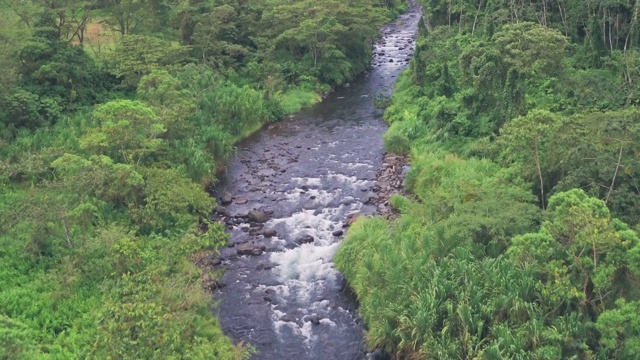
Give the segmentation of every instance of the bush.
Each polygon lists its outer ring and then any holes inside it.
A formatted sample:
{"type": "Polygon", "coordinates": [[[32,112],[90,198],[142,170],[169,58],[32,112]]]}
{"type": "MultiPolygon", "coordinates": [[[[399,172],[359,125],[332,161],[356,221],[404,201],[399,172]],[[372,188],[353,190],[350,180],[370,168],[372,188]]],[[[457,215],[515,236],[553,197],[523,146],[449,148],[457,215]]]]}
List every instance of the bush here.
{"type": "Polygon", "coordinates": [[[409,139],[405,135],[400,132],[398,127],[391,126],[384,136],[384,146],[386,151],[400,155],[407,155],[410,151],[410,147],[411,145],[409,139]]]}
{"type": "Polygon", "coordinates": [[[46,119],[40,114],[41,104],[37,95],[21,89],[17,89],[11,94],[7,95],[0,100],[0,116],[3,123],[7,126],[13,128],[21,128],[34,129],[47,124],[46,119]]]}

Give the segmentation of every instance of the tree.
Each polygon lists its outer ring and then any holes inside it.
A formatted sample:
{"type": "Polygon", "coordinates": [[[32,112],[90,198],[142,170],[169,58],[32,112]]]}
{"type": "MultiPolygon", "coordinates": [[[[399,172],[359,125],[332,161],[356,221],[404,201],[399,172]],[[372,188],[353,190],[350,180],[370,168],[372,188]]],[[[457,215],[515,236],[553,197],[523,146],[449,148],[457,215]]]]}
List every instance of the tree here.
{"type": "Polygon", "coordinates": [[[603,312],[598,318],[596,326],[601,335],[599,342],[602,347],[600,354],[605,358],[613,358],[618,359],[631,358],[637,355],[640,351],[640,323],[638,317],[640,310],[640,303],[637,301],[627,301],[623,299],[619,299],[616,303],[616,308],[603,312]]]}
{"type": "Polygon", "coordinates": [[[629,275],[640,275],[637,258],[640,253],[640,242],[636,233],[625,224],[611,217],[610,213],[603,201],[590,197],[584,191],[576,189],[554,195],[549,202],[549,219],[543,223],[539,233],[514,237],[512,246],[508,251],[509,256],[520,264],[534,263],[537,269],[538,287],[544,300],[544,307],[556,314],[562,314],[574,310],[590,319],[596,319],[597,315],[613,305],[615,299],[628,293],[634,285],[629,275]]]}
{"type": "Polygon", "coordinates": [[[144,2],[139,0],[108,0],[106,9],[110,15],[103,20],[106,25],[110,27],[115,31],[119,32],[122,36],[129,35],[136,30],[141,23],[148,17],[145,14],[146,7],[144,2]]]}
{"type": "Polygon", "coordinates": [[[112,73],[122,79],[122,85],[126,87],[136,87],[142,76],[149,74],[154,70],[158,70],[162,69],[168,71],[176,70],[181,66],[191,61],[190,60],[188,54],[191,48],[182,46],[175,46],[169,41],[159,39],[155,37],[140,35],[129,35],[123,37],[112,54],[108,59],[109,68],[112,73]]]}
{"type": "Polygon", "coordinates": [[[240,32],[238,28],[240,26],[237,12],[231,5],[223,5],[214,8],[212,12],[201,16],[195,27],[192,39],[193,43],[200,53],[200,60],[204,63],[213,67],[220,69],[236,68],[244,57],[249,54],[249,49],[242,45],[238,44],[240,32]]]}
{"type": "Polygon", "coordinates": [[[332,0],[321,4],[307,0],[287,3],[277,2],[269,2],[263,14],[264,31],[263,40],[272,58],[285,63],[303,61],[304,67],[296,70],[302,73],[293,75],[298,78],[302,75],[313,76],[330,83],[342,83],[350,76],[364,69],[369,60],[371,40],[377,36],[378,32],[377,26],[384,20],[382,9],[373,7],[370,0],[357,0],[347,5],[343,2],[332,0]]]}
{"type": "Polygon", "coordinates": [[[547,179],[547,177],[553,178],[561,169],[558,168],[562,162],[559,158],[566,155],[571,143],[565,133],[561,135],[565,119],[558,115],[545,111],[534,110],[525,116],[516,118],[505,125],[501,130],[497,145],[501,150],[501,157],[508,164],[518,169],[524,178],[531,181],[536,179],[539,191],[539,197],[542,209],[546,208],[546,202],[545,187],[556,185],[547,179]]]}
{"type": "Polygon", "coordinates": [[[143,173],[145,178],[145,183],[142,193],[142,200],[139,207],[132,210],[132,215],[140,225],[143,232],[159,232],[171,230],[184,230],[195,227],[201,219],[207,219],[209,214],[213,210],[214,201],[199,184],[193,182],[184,175],[173,169],[145,169],[143,173]]]}
{"type": "Polygon", "coordinates": [[[460,65],[466,83],[474,88],[473,109],[477,117],[480,112],[490,112],[494,123],[492,129],[496,132],[506,122],[519,115],[525,115],[527,110],[526,99],[528,88],[550,77],[562,76],[566,39],[558,31],[547,29],[533,23],[521,23],[512,25],[506,25],[498,32],[493,35],[490,42],[476,42],[461,54],[460,65]]]}
{"type": "Polygon", "coordinates": [[[89,130],[80,140],[80,147],[96,154],[102,154],[107,155],[116,160],[129,164],[138,165],[146,158],[161,148],[163,141],[160,137],[167,129],[160,123],[153,111],[140,102],[127,100],[116,100],[100,106],[93,112],[93,120],[95,127],[89,130]]]}

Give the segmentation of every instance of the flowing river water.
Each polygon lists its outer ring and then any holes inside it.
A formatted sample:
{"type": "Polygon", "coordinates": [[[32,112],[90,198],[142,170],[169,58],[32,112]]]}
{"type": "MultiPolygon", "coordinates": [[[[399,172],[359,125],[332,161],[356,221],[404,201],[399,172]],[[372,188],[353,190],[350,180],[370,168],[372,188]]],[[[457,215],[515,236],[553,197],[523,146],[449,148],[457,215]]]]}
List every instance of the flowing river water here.
{"type": "Polygon", "coordinates": [[[331,93],[324,101],[284,121],[272,124],[239,145],[237,155],[228,163],[228,170],[217,190],[218,196],[227,196],[218,212],[219,218],[228,224],[232,237],[227,247],[221,250],[221,262],[215,268],[223,267],[227,269],[215,296],[219,303],[215,310],[227,335],[236,341],[252,345],[257,352],[251,359],[289,359],[294,360],[317,359],[364,359],[368,357],[363,345],[363,324],[357,315],[356,302],[344,285],[344,279],[333,266],[332,259],[340,244],[344,225],[353,214],[375,214],[378,208],[370,203],[375,191],[376,172],[381,168],[384,154],[382,137],[387,127],[372,103],[373,94],[393,86],[400,72],[406,67],[414,48],[420,9],[414,5],[408,12],[381,29],[383,37],[376,45],[372,68],[349,85],[331,93]]]}

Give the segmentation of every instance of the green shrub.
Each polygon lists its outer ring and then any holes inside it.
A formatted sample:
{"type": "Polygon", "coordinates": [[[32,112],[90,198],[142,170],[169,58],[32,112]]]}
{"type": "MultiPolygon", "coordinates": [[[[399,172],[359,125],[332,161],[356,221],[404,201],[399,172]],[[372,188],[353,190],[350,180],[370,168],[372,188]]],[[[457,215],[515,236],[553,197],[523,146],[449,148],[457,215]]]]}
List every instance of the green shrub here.
{"type": "Polygon", "coordinates": [[[397,154],[402,155],[407,155],[410,151],[410,142],[406,135],[403,134],[398,127],[391,126],[384,136],[384,146],[386,151],[397,154]]]}

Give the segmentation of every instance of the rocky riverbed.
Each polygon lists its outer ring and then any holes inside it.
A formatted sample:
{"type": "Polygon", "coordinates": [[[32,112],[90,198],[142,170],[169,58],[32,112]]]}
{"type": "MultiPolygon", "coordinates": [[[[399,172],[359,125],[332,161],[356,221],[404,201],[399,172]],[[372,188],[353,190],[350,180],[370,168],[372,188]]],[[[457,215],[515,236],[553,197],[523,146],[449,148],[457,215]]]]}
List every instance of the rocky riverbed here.
{"type": "Polygon", "coordinates": [[[214,289],[219,305],[216,310],[226,333],[235,340],[251,344],[257,351],[253,359],[363,359],[369,357],[364,348],[362,323],[357,315],[355,299],[345,287],[344,279],[333,267],[332,259],[351,221],[359,215],[394,215],[388,203],[389,195],[401,192],[406,159],[384,153],[382,138],[386,126],[371,101],[373,94],[391,87],[413,52],[420,11],[415,5],[409,12],[382,29],[383,37],[376,46],[375,57],[369,72],[327,96],[323,102],[284,121],[272,124],[241,144],[235,157],[229,162],[227,174],[216,190],[220,203],[214,218],[226,224],[231,237],[219,257],[208,257],[198,260],[205,268],[226,272],[221,281],[208,280],[207,287],[214,289]]]}
{"type": "Polygon", "coordinates": [[[376,194],[370,198],[370,202],[376,206],[378,214],[388,218],[396,216],[397,212],[390,206],[389,201],[390,195],[398,194],[405,195],[404,188],[404,181],[405,175],[408,170],[408,157],[385,153],[382,166],[376,173],[376,179],[373,188],[376,194]]]}

